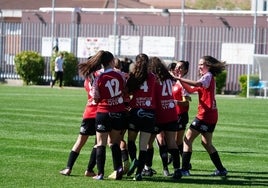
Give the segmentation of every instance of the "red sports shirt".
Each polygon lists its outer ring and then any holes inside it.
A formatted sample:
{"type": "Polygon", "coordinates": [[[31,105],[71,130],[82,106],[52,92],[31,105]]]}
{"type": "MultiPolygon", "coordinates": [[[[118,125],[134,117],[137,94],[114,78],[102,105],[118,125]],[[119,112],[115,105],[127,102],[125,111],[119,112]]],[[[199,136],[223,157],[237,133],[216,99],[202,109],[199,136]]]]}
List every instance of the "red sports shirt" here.
{"type": "Polygon", "coordinates": [[[149,72],[147,80],[141,85],[139,89],[135,90],[132,94],[133,97],[132,98],[129,103],[129,106],[132,108],[152,109],[155,109],[156,106],[155,93],[156,78],[154,74],[150,73],[149,72]]]}
{"type": "Polygon", "coordinates": [[[91,80],[88,78],[86,79],[85,79],[84,83],[84,87],[87,93],[88,99],[83,115],[83,119],[91,118],[95,118],[97,109],[97,104],[93,101],[92,92],[91,80]]]}
{"type": "MultiPolygon", "coordinates": [[[[189,94],[182,86],[179,81],[177,82],[175,82],[177,83],[173,85],[172,90],[173,96],[175,100],[182,101],[184,96],[189,96],[189,94]]],[[[184,106],[176,105],[177,114],[179,115],[185,112],[188,112],[189,110],[189,106],[184,106]]]]}
{"type": "Polygon", "coordinates": [[[167,80],[160,82],[156,85],[156,91],[155,89],[156,97],[156,120],[157,124],[163,124],[165,123],[177,121],[178,119],[176,108],[176,107],[172,93],[172,87],[173,83],[172,80],[168,79],[167,80]]]}
{"type": "Polygon", "coordinates": [[[197,118],[198,118],[209,124],[216,124],[218,119],[218,112],[215,97],[215,91],[216,87],[215,82],[213,75],[209,72],[205,74],[198,80],[202,83],[202,87],[198,87],[198,89],[197,91],[199,95],[199,100],[197,118]]]}
{"type": "Polygon", "coordinates": [[[125,108],[123,96],[123,90],[125,86],[125,81],[121,74],[117,72],[112,69],[108,69],[103,72],[99,77],[97,77],[94,83],[93,95],[95,99],[96,98],[99,99],[98,105],[97,112],[120,112],[125,111],[125,108]]]}

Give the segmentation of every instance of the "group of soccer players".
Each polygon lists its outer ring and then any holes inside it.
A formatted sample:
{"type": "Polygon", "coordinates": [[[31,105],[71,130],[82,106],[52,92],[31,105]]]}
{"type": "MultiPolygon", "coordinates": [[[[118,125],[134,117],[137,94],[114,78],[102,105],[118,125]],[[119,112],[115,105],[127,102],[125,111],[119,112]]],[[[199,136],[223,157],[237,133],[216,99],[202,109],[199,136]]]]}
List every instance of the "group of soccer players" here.
{"type": "Polygon", "coordinates": [[[192,144],[196,137],[201,134],[202,143],[216,168],[212,175],[217,176],[227,176],[227,171],[222,164],[218,153],[212,142],[213,132],[217,123],[218,115],[215,97],[215,82],[214,77],[225,69],[225,63],[210,56],[201,57],[198,64],[200,79],[195,81],[184,78],[189,68],[189,62],[182,60],[171,64],[171,68],[166,67],[164,62],[159,57],[150,57],[142,53],[137,55],[134,62],[129,66],[129,72],[125,73],[120,70],[120,61],[114,57],[111,52],[101,50],[84,62],[79,64],[79,73],[85,78],[84,85],[88,98],[80,128],[80,133],[69,155],[66,167],[59,173],[63,175],[70,175],[74,164],[89,136],[94,136],[96,144],[92,148],[85,176],[89,176],[97,180],[104,180],[106,157],[106,146],[108,145],[111,150],[113,166],[114,171],[107,177],[111,179],[120,180],[124,175],[133,176],[135,181],[141,181],[145,175],[151,176],[156,172],[152,169],[154,152],[153,142],[156,140],[159,147],[159,151],[163,166],[163,174],[175,180],[179,180],[183,176],[190,176],[192,144]],[[189,120],[188,114],[191,97],[189,93],[197,92],[199,97],[198,113],[185,134],[186,126],[189,120]],[[169,172],[168,165],[171,160],[173,165],[173,173],[169,172]],[[94,167],[98,168],[95,174],[94,167]]]}

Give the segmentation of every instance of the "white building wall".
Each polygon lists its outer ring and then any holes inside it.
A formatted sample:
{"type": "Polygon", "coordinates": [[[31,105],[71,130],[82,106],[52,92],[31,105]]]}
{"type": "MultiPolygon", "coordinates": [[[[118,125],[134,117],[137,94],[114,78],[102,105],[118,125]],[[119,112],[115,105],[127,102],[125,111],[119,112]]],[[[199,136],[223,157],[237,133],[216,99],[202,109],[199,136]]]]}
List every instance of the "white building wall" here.
{"type": "Polygon", "coordinates": [[[268,4],[268,0],[251,0],[251,10],[254,11],[255,11],[255,8],[257,4],[257,11],[267,11],[268,7],[267,8],[268,4]]]}

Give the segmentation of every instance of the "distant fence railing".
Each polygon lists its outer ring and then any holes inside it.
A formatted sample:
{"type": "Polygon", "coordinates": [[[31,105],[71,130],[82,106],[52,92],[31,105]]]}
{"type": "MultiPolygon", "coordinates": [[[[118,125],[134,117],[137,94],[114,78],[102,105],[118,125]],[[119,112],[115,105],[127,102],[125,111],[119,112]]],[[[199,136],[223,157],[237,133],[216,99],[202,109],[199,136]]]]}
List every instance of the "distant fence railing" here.
{"type": "MultiPolygon", "coordinates": [[[[184,52],[183,57],[190,62],[190,69],[188,77],[192,79],[198,79],[198,72],[197,63],[200,57],[204,55],[210,55],[220,59],[221,57],[222,43],[253,43],[252,36],[253,28],[249,27],[245,28],[239,28],[233,27],[229,29],[225,27],[185,26],[183,42],[184,46],[184,52]]],[[[45,25],[41,23],[1,23],[0,30],[0,53],[1,57],[0,62],[0,79],[19,79],[19,77],[16,73],[14,65],[14,59],[15,55],[21,52],[30,50],[42,53],[42,41],[43,37],[51,37],[51,24],[45,25]]],[[[71,52],[77,55],[78,43],[78,37],[107,37],[113,34],[113,25],[111,24],[102,25],[98,24],[81,24],[77,25],[69,24],[57,24],[55,28],[55,37],[65,37],[71,39],[71,52]]],[[[139,36],[149,36],[162,37],[164,36],[175,37],[175,48],[174,57],[172,58],[163,57],[163,59],[178,60],[179,56],[180,38],[180,27],[178,26],[154,26],[145,26],[147,25],[135,26],[139,29],[137,33],[131,25],[117,25],[118,35],[139,36]]],[[[227,68],[227,77],[225,91],[230,93],[240,91],[239,76],[247,73],[247,64],[230,64],[227,68]]],[[[264,27],[258,27],[256,31],[255,53],[260,54],[264,54],[268,52],[268,30],[264,27]]],[[[51,78],[50,63],[50,57],[45,57],[46,64],[43,77],[49,80],[51,78]]],[[[78,58],[80,62],[87,60],[84,58],[78,58]]],[[[143,52],[140,45],[139,53],[143,52]]],[[[129,56],[129,58],[134,58],[134,56],[129,56]]],[[[166,44],[158,44],[162,45],[166,44]]]]}

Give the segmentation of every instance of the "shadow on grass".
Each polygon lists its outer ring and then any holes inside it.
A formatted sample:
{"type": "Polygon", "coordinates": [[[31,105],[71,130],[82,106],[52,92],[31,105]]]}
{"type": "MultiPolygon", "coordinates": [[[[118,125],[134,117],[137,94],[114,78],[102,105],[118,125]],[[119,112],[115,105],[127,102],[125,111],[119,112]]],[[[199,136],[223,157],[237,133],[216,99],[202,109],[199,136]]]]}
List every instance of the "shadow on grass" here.
{"type": "MultiPolygon", "coordinates": [[[[268,152],[262,152],[264,151],[259,152],[247,151],[232,151],[218,150],[219,153],[235,154],[264,154],[268,152]]],[[[208,153],[206,151],[202,149],[203,150],[195,150],[195,152],[202,153],[208,153]]]]}
{"type": "MultiPolygon", "coordinates": [[[[237,186],[267,186],[268,184],[268,172],[263,172],[257,171],[259,172],[249,171],[229,171],[227,176],[225,177],[218,177],[220,176],[215,177],[208,175],[210,171],[206,171],[202,170],[203,174],[195,174],[195,172],[199,171],[200,173],[200,170],[196,169],[194,171],[193,169],[191,176],[182,177],[180,180],[174,180],[170,177],[165,177],[160,175],[156,175],[152,177],[145,176],[143,177],[143,181],[153,182],[158,183],[156,182],[178,183],[187,184],[212,185],[216,185],[237,186]]],[[[134,181],[132,176],[124,176],[122,180],[120,181],[134,181]]],[[[81,175],[71,174],[73,175],[67,176],[70,177],[81,177],[81,175]]],[[[106,176],[105,181],[109,180],[106,176]]],[[[92,179],[92,177],[88,177],[88,178],[92,179]]]]}
{"type": "MultiPolygon", "coordinates": [[[[248,152],[242,151],[218,151],[221,153],[236,154],[262,154],[267,153],[262,151],[260,152],[250,152],[246,151],[248,152]]],[[[206,152],[205,150],[204,152],[206,152]]]]}
{"type": "MultiPolygon", "coordinates": [[[[208,175],[192,174],[191,176],[183,177],[179,180],[174,180],[170,177],[163,177],[159,176],[155,177],[143,177],[143,181],[160,182],[177,183],[190,184],[211,185],[215,185],[240,186],[267,186],[268,184],[268,172],[243,172],[229,171],[229,172],[228,176],[224,177],[218,177],[220,176],[215,177],[208,175]],[[236,174],[245,174],[243,175],[234,175],[236,174]]],[[[133,180],[129,178],[131,177],[126,177],[127,180],[133,180]]]]}

